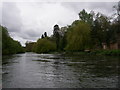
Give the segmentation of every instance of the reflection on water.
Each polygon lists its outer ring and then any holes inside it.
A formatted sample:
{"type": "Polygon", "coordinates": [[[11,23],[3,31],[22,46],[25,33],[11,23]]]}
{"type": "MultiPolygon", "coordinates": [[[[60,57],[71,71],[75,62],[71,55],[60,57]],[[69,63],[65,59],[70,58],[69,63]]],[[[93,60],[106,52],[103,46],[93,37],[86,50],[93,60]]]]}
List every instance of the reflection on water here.
{"type": "Polygon", "coordinates": [[[18,54],[10,56],[4,56],[3,59],[3,84],[3,88],[48,88],[96,88],[94,87],[102,88],[106,87],[107,88],[113,88],[118,87],[118,63],[119,57],[113,57],[93,56],[88,56],[72,55],[52,54],[42,54],[30,53],[27,53],[23,54],[18,54]]]}

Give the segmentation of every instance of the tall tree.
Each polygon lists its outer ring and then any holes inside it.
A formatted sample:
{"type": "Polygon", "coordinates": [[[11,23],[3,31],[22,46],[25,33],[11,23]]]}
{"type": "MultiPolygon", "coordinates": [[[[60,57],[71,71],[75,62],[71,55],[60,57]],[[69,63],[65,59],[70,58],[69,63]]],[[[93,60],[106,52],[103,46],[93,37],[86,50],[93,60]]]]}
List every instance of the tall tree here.
{"type": "Polygon", "coordinates": [[[94,40],[92,41],[96,41],[98,42],[94,42],[94,45],[96,43],[98,46],[102,48],[102,43],[106,43],[109,47],[110,42],[110,38],[112,38],[107,36],[109,36],[110,26],[110,19],[106,16],[102,14],[98,13],[96,16],[94,23],[93,29],[92,32],[92,37],[94,40]]]}
{"type": "Polygon", "coordinates": [[[115,13],[117,16],[117,21],[120,22],[120,0],[117,5],[113,7],[116,9],[117,13],[115,13]]]}
{"type": "Polygon", "coordinates": [[[66,50],[71,51],[78,51],[90,48],[90,28],[89,24],[86,23],[82,21],[78,21],[80,22],[76,25],[72,26],[68,29],[67,36],[67,43],[66,50]]]}
{"type": "Polygon", "coordinates": [[[44,35],[42,34],[41,38],[44,38],[44,35]]]}
{"type": "Polygon", "coordinates": [[[47,37],[47,32],[46,33],[45,31],[44,36],[47,37]]]}
{"type": "Polygon", "coordinates": [[[92,11],[89,13],[86,12],[84,8],[79,14],[79,16],[80,20],[90,24],[91,26],[93,24],[93,20],[94,12],[92,11]]]}
{"type": "Polygon", "coordinates": [[[60,46],[59,44],[60,42],[60,32],[59,34],[60,30],[58,25],[55,25],[54,27],[53,36],[55,37],[55,41],[57,46],[57,50],[59,50],[60,46]]]}

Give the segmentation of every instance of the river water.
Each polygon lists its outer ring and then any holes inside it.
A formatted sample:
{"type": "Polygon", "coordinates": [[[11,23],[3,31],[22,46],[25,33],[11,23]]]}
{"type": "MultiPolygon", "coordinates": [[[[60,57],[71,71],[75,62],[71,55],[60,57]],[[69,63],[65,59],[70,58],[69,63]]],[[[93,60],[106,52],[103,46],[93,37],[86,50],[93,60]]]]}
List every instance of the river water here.
{"type": "Polygon", "coordinates": [[[2,87],[5,88],[114,88],[118,87],[118,62],[120,59],[120,57],[113,57],[109,56],[109,57],[102,56],[74,55],[53,54],[43,54],[29,53],[25,53],[23,54],[17,54],[9,56],[3,56],[2,59],[2,83],[2,87]]]}

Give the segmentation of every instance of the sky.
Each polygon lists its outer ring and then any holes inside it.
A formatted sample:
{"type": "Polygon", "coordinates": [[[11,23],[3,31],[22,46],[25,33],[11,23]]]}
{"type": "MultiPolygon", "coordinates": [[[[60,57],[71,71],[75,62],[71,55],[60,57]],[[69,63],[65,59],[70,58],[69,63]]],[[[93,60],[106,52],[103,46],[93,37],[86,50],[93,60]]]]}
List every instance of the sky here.
{"type": "Polygon", "coordinates": [[[65,2],[63,1],[58,1],[60,2],[54,1],[46,1],[42,2],[33,0],[20,2],[17,0],[10,1],[6,0],[0,3],[0,13],[1,11],[0,18],[0,24],[8,28],[8,31],[10,35],[13,39],[19,41],[24,47],[26,41],[33,41],[33,42],[38,40],[44,32],[47,32],[48,36],[51,36],[53,33],[53,26],[56,24],[58,24],[60,28],[61,27],[69,25],[74,21],[79,19],[78,13],[82,10],[84,9],[88,12],[92,11],[90,10],[97,12],[95,13],[100,12],[108,16],[111,16],[115,11],[113,8],[113,6],[117,4],[118,1],[117,0],[113,2],[113,0],[104,2],[98,2],[94,1],[88,2],[84,2],[74,1],[76,2],[70,1],[65,2]]]}

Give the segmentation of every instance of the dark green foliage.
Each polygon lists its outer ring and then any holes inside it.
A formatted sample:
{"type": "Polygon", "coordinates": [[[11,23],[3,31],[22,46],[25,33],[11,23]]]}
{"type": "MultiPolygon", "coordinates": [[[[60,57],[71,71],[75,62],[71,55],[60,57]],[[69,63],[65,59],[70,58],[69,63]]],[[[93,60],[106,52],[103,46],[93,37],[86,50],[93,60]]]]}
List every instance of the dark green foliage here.
{"type": "Polygon", "coordinates": [[[3,55],[7,54],[11,54],[20,53],[24,52],[24,50],[20,43],[19,42],[14,40],[10,37],[8,33],[7,28],[1,26],[0,27],[2,27],[2,53],[3,55]]]}
{"type": "Polygon", "coordinates": [[[44,37],[47,37],[47,32],[45,32],[44,35],[44,37]]]}
{"type": "Polygon", "coordinates": [[[26,42],[26,49],[25,47],[26,52],[32,52],[34,47],[35,42],[26,42]]]}
{"type": "Polygon", "coordinates": [[[90,48],[90,30],[91,30],[89,25],[87,23],[80,21],[78,22],[76,22],[78,23],[74,25],[69,28],[67,34],[67,45],[65,49],[68,51],[79,51],[90,48]]]}
{"type": "Polygon", "coordinates": [[[92,12],[88,14],[85,10],[84,8],[79,14],[79,16],[80,20],[87,23],[91,25],[93,24],[93,19],[94,11],[92,14],[92,12]]]}
{"type": "Polygon", "coordinates": [[[61,51],[65,51],[65,48],[67,44],[67,34],[66,32],[62,38],[61,37],[60,44],[60,49],[61,51]]]}
{"type": "Polygon", "coordinates": [[[96,51],[92,51],[91,54],[102,55],[115,56],[120,56],[120,50],[94,50],[96,51]]]}
{"type": "Polygon", "coordinates": [[[41,38],[44,38],[44,35],[42,34],[41,38]]]}
{"type": "Polygon", "coordinates": [[[110,43],[115,42],[116,42],[115,35],[115,33],[113,29],[111,29],[112,25],[110,25],[111,23],[109,18],[104,15],[103,15],[99,13],[96,15],[96,17],[94,23],[94,25],[92,27],[91,35],[93,47],[94,49],[94,47],[99,48],[103,48],[102,45],[102,43],[106,43],[109,48],[110,44],[110,43]]]}
{"type": "Polygon", "coordinates": [[[43,38],[47,37],[47,32],[44,32],[44,34],[42,34],[41,38],[43,38]]]}
{"type": "Polygon", "coordinates": [[[58,25],[55,25],[54,27],[53,36],[55,40],[56,44],[57,50],[60,50],[60,45],[61,37],[60,32],[61,32],[58,25]]]}
{"type": "Polygon", "coordinates": [[[34,51],[37,53],[45,53],[52,52],[56,50],[56,44],[47,38],[42,38],[44,39],[38,39],[37,43],[34,45],[34,51]]]}
{"type": "Polygon", "coordinates": [[[115,15],[117,15],[117,18],[115,18],[115,22],[116,22],[120,23],[120,0],[117,5],[116,5],[112,7],[116,9],[116,11],[115,15]]]}

